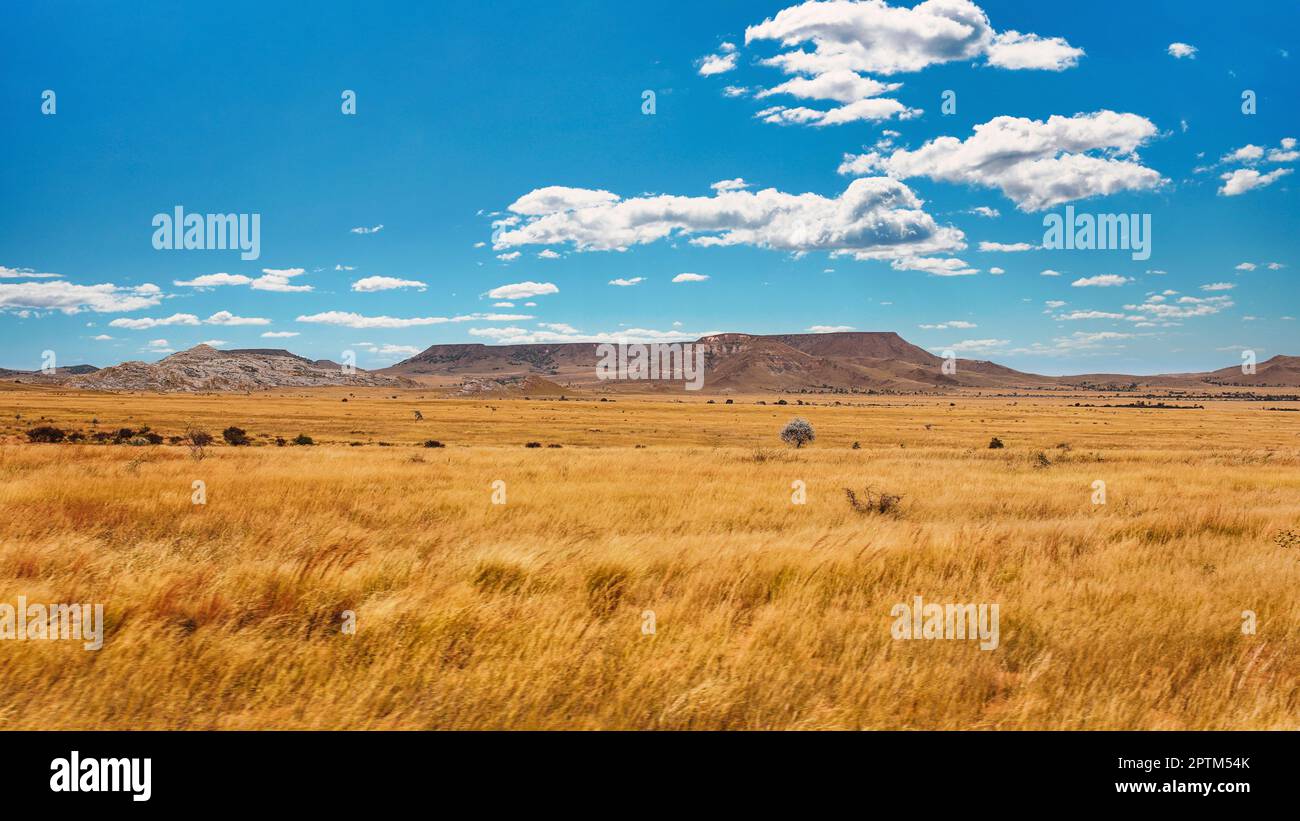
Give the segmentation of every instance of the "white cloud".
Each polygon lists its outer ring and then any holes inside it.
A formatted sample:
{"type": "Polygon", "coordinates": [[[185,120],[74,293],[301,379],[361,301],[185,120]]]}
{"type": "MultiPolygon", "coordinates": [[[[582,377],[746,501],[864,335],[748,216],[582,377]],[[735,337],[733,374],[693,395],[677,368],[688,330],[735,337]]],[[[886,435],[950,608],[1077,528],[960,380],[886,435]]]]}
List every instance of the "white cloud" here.
{"type": "Polygon", "coordinates": [[[1235,270],[1246,271],[1254,271],[1258,267],[1255,263],[1247,262],[1243,262],[1235,266],[1235,270]]]}
{"type": "Polygon", "coordinates": [[[1265,150],[1263,147],[1251,144],[1247,144],[1224,155],[1219,162],[1228,163],[1253,163],[1258,161],[1264,156],[1265,150]]]}
{"type": "Polygon", "coordinates": [[[967,211],[969,213],[988,218],[996,218],[1000,216],[1000,212],[998,209],[987,206],[977,206],[967,211]]]}
{"type": "Polygon", "coordinates": [[[107,334],[100,334],[93,337],[93,340],[98,341],[107,341],[115,338],[107,334]]]}
{"type": "Polygon", "coordinates": [[[110,327],[124,328],[134,330],[142,330],[165,326],[180,325],[199,325],[200,321],[198,317],[192,314],[184,313],[177,313],[170,316],[161,318],[122,318],[114,319],[109,323],[110,327]]]}
{"type": "Polygon", "coordinates": [[[1083,53],[1059,39],[1008,31],[996,33],[983,10],[969,0],[928,0],[911,8],[890,6],[881,0],[857,2],[807,2],[784,9],[762,23],[745,29],[745,43],[773,39],[789,50],[763,62],[791,74],[821,74],[838,69],[884,74],[919,71],[931,65],[988,57],[989,64],[1008,69],[1031,68],[1063,69],[1073,65],[1083,53]],[[812,51],[795,48],[804,43],[812,43],[812,51]]]}
{"type": "Polygon", "coordinates": [[[0,281],[0,309],[23,309],[56,310],[69,315],[87,311],[104,313],[133,311],[158,305],[161,300],[161,292],[155,285],[148,283],[138,286],[119,286],[109,283],[90,285],[78,285],[59,279],[48,278],[41,281],[6,283],[0,281]]]}
{"type": "Polygon", "coordinates": [[[620,199],[609,192],[574,189],[540,189],[523,196],[509,207],[512,212],[528,217],[519,224],[496,235],[496,248],[571,243],[580,251],[619,250],[675,236],[690,236],[691,245],[704,246],[748,245],[784,251],[825,251],[851,253],[858,258],[890,259],[964,248],[964,233],[950,226],[941,227],[922,209],[923,203],[904,183],[884,177],[853,180],[843,193],[833,199],[810,193],[795,195],[771,189],[723,192],[707,197],[659,195],[620,199]]]}
{"type": "Polygon", "coordinates": [[[1269,262],[1266,267],[1270,270],[1280,270],[1286,267],[1284,264],[1277,262],[1269,262]]]}
{"type": "Polygon", "coordinates": [[[679,273],[670,280],[674,283],[695,282],[702,282],[708,280],[710,276],[687,272],[685,273],[679,273]]]}
{"type": "Polygon", "coordinates": [[[967,329],[971,329],[979,327],[974,323],[958,320],[935,324],[922,324],[918,325],[919,328],[927,330],[967,329]]]}
{"type": "Polygon", "coordinates": [[[1023,242],[1013,243],[1005,243],[982,241],[978,244],[981,252],[1021,252],[1038,249],[1038,246],[1023,242]]]}
{"type": "Polygon", "coordinates": [[[1167,48],[1167,53],[1171,56],[1178,59],[1186,58],[1190,59],[1194,59],[1198,49],[1192,45],[1180,42],[1172,42],[1167,48]]]}
{"type": "Polygon", "coordinates": [[[515,300],[558,293],[560,289],[552,283],[542,283],[530,281],[497,286],[487,292],[487,296],[494,299],[515,300]]]}
{"type": "Polygon", "coordinates": [[[225,340],[216,339],[201,341],[199,344],[214,347],[224,345],[229,343],[225,340]]]}
{"type": "Polygon", "coordinates": [[[270,320],[265,318],[253,317],[243,317],[237,316],[228,311],[223,310],[213,314],[204,321],[205,324],[231,326],[264,325],[270,324],[270,320]]]}
{"type": "Polygon", "coordinates": [[[428,287],[425,282],[382,276],[370,276],[356,281],[351,285],[351,290],[357,292],[372,292],[392,290],[406,288],[413,288],[423,291],[428,287]]]}
{"type": "Polygon", "coordinates": [[[818,334],[850,332],[855,330],[854,326],[840,325],[814,325],[806,329],[807,332],[818,334]]]}
{"type": "Polygon", "coordinates": [[[266,338],[270,339],[275,338],[291,338],[299,336],[299,332],[283,331],[269,331],[261,334],[261,338],[266,338]]]}
{"type": "Polygon", "coordinates": [[[350,233],[366,235],[376,233],[380,231],[385,227],[382,223],[373,227],[369,227],[361,226],[350,229],[350,233]]]}
{"type": "Polygon", "coordinates": [[[1124,305],[1125,310],[1140,312],[1151,318],[1166,320],[1199,317],[1213,315],[1233,306],[1233,302],[1229,296],[1218,296],[1201,298],[1186,296],[1182,296],[1172,303],[1166,300],[1160,295],[1148,296],[1144,303],[1124,305]]]}
{"type": "Polygon", "coordinates": [[[867,98],[840,107],[827,110],[819,110],[801,106],[797,107],[773,106],[756,112],[755,118],[767,123],[783,125],[810,125],[816,127],[840,125],[857,122],[873,122],[886,120],[896,117],[901,120],[913,119],[923,113],[920,109],[912,109],[891,98],[867,98]]]}
{"type": "Polygon", "coordinates": [[[1040,276],[1055,277],[1061,276],[1061,273],[1052,269],[1045,269],[1040,272],[1040,276]]]}
{"type": "Polygon", "coordinates": [[[634,277],[632,278],[619,278],[613,279],[608,282],[609,285],[624,287],[630,287],[644,281],[644,277],[634,277]]]}
{"type": "Polygon", "coordinates": [[[1055,319],[1063,321],[1094,320],[1098,319],[1117,320],[1124,319],[1125,315],[1121,313],[1097,311],[1098,310],[1079,310],[1056,316],[1055,319]]]}
{"type": "Polygon", "coordinates": [[[1044,304],[1051,309],[1057,309],[1066,305],[1067,303],[1062,300],[1047,300],[1044,304]]]}
{"type": "Polygon", "coordinates": [[[250,284],[251,289],[278,292],[309,292],[314,289],[309,285],[294,285],[289,282],[294,277],[301,276],[304,272],[303,268],[268,269],[262,269],[263,276],[254,279],[250,284]]]}
{"type": "Polygon", "coordinates": [[[520,321],[534,319],[530,315],[478,313],[453,317],[426,317],[400,318],[385,316],[366,316],[352,312],[331,311],[309,315],[297,316],[296,321],[300,322],[333,325],[354,328],[402,328],[474,321],[520,321]]]}
{"type": "Polygon", "coordinates": [[[550,249],[545,249],[537,254],[538,258],[543,259],[557,259],[561,257],[560,254],[550,249]]]}
{"type": "Polygon", "coordinates": [[[1034,69],[1060,71],[1075,67],[1084,53],[1083,49],[1073,47],[1062,37],[1043,37],[1009,30],[996,35],[987,52],[989,64],[1000,68],[1015,70],[1034,69]]]}
{"type": "Polygon", "coordinates": [[[145,350],[152,352],[167,353],[174,352],[167,339],[155,339],[148,342],[145,350]]]}
{"type": "Polygon", "coordinates": [[[911,257],[895,260],[890,264],[894,270],[907,271],[918,271],[930,274],[934,276],[958,276],[973,275],[978,273],[978,269],[973,268],[961,259],[955,258],[911,257]]]}
{"type": "Polygon", "coordinates": [[[1005,274],[1005,270],[999,267],[990,267],[988,270],[989,274],[994,275],[1001,275],[1005,274]]]}
{"type": "Polygon", "coordinates": [[[701,76],[710,76],[725,73],[733,70],[736,66],[737,53],[732,53],[709,55],[697,61],[698,71],[701,76]]]}
{"type": "Polygon", "coordinates": [[[1225,196],[1235,196],[1243,194],[1251,190],[1268,186],[1283,176],[1290,175],[1294,169],[1286,168],[1281,168],[1265,174],[1261,174],[1253,169],[1238,169],[1230,173],[1223,174],[1220,178],[1225,181],[1222,187],[1218,190],[1218,194],[1225,196]]]}
{"type": "Polygon", "coordinates": [[[1167,181],[1157,172],[1140,164],[1135,150],[1158,134],[1155,125],[1144,117],[1105,110],[1067,117],[1054,114],[1045,121],[1003,115],[974,127],[974,134],[965,140],[947,136],[931,140],[915,151],[899,149],[888,154],[872,152],[862,155],[846,155],[839,172],[854,175],[876,170],[898,179],[916,177],[999,189],[1023,211],[1039,211],[1059,204],[1093,196],[1154,189],[1167,181]]]}
{"type": "Polygon", "coordinates": [[[355,270],[355,266],[344,265],[340,264],[336,264],[334,267],[334,271],[351,271],[355,270]]]}
{"type": "Polygon", "coordinates": [[[1200,290],[1209,292],[1218,291],[1226,291],[1234,289],[1236,285],[1235,283],[1223,282],[1217,282],[1215,283],[1211,283],[1200,286],[1200,290]]]}
{"type": "Polygon", "coordinates": [[[0,266],[0,279],[20,278],[25,279],[42,279],[61,278],[62,274],[35,272],[29,269],[15,269],[4,266],[0,266]]]}
{"type": "Polygon", "coordinates": [[[501,308],[515,308],[515,303],[507,301],[500,301],[498,302],[494,302],[492,307],[501,308]]]}
{"type": "Polygon", "coordinates": [[[189,280],[174,280],[173,285],[181,287],[208,288],[227,286],[247,285],[253,282],[252,278],[244,275],[221,272],[211,274],[201,275],[189,280]]]}
{"type": "Polygon", "coordinates": [[[710,187],[713,191],[723,192],[730,191],[741,190],[751,187],[743,178],[738,178],[723,180],[712,183],[710,187]]]}
{"type": "Polygon", "coordinates": [[[985,339],[967,340],[943,346],[944,350],[951,350],[958,353],[990,353],[995,352],[1009,344],[1009,340],[989,338],[985,339]]]}
{"type": "Polygon", "coordinates": [[[1072,287],[1114,287],[1123,285],[1133,281],[1131,278],[1112,274],[1105,274],[1090,277],[1080,278],[1071,283],[1072,287]]]}
{"type": "Polygon", "coordinates": [[[776,95],[787,95],[802,99],[827,100],[848,104],[894,91],[901,88],[902,83],[884,83],[848,70],[833,70],[810,77],[796,77],[776,86],[758,91],[754,96],[759,99],[776,95]]]}

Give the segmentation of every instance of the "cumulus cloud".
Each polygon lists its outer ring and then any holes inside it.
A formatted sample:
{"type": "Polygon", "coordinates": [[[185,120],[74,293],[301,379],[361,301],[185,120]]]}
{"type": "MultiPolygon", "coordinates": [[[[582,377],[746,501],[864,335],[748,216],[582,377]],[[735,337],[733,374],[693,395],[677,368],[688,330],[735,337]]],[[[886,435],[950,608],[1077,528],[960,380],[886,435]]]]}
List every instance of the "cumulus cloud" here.
{"type": "Polygon", "coordinates": [[[621,287],[630,287],[644,281],[644,277],[634,277],[632,278],[618,278],[610,280],[607,284],[621,287]]]}
{"type": "Polygon", "coordinates": [[[696,273],[684,272],[686,273],[679,273],[670,280],[674,283],[697,282],[707,281],[709,276],[696,273]]]}
{"type": "Polygon", "coordinates": [[[1042,68],[1057,70],[1073,66],[1084,51],[1070,47],[1064,40],[1011,31],[995,32],[985,12],[971,0],[927,0],[911,8],[889,5],[882,0],[835,0],[831,2],[807,2],[784,9],[762,23],[745,29],[746,44],[759,40],[775,40],[788,50],[762,62],[792,74],[820,74],[835,70],[847,70],[887,75],[919,71],[932,65],[987,57],[990,64],[1009,69],[1042,68]],[[811,42],[813,51],[796,48],[811,42]]]}
{"type": "Polygon", "coordinates": [[[737,54],[732,53],[708,55],[698,61],[698,73],[702,76],[710,76],[725,73],[733,70],[736,66],[737,54]]]}
{"type": "Polygon", "coordinates": [[[366,316],[353,312],[329,311],[310,315],[301,315],[296,318],[297,322],[323,324],[354,328],[402,328],[474,321],[521,321],[534,319],[531,315],[483,313],[477,313],[452,317],[424,317],[402,318],[383,316],[366,316]]]}
{"type": "Polygon", "coordinates": [[[608,192],[553,187],[528,193],[511,204],[508,210],[523,217],[518,224],[495,234],[497,249],[533,244],[548,245],[571,243],[578,251],[619,250],[676,236],[690,237],[689,242],[700,247],[746,245],[791,252],[819,250],[851,254],[860,259],[891,259],[965,248],[963,232],[953,227],[941,227],[922,209],[923,203],[904,183],[887,177],[856,179],[839,196],[832,198],[811,193],[790,194],[771,189],[726,191],[703,197],[660,195],[622,199],[608,192]]]}
{"type": "Polygon", "coordinates": [[[1135,150],[1158,134],[1155,125],[1143,116],[1104,111],[1068,116],[1053,115],[1045,121],[1003,115],[974,127],[973,135],[964,140],[948,136],[932,139],[916,150],[896,149],[892,153],[872,152],[861,155],[846,155],[839,172],[852,175],[880,171],[894,178],[925,177],[934,180],[999,189],[1023,211],[1039,211],[1059,204],[1093,196],[1157,188],[1166,181],[1158,172],[1142,165],[1135,150]]]}
{"type": "Polygon", "coordinates": [[[1270,185],[1281,177],[1291,174],[1294,169],[1288,168],[1280,168],[1264,174],[1254,169],[1238,169],[1220,176],[1224,183],[1218,190],[1218,194],[1224,196],[1237,196],[1252,190],[1270,185]]]}
{"type": "Polygon", "coordinates": [[[0,279],[22,278],[23,279],[40,279],[61,278],[62,274],[52,273],[36,272],[30,269],[17,269],[4,266],[0,266],[0,279]]]}
{"type": "Polygon", "coordinates": [[[525,299],[537,296],[558,293],[559,289],[555,284],[547,282],[543,283],[527,281],[519,283],[509,284],[496,287],[487,292],[487,296],[494,299],[513,300],[525,299]]]}
{"type": "Polygon", "coordinates": [[[223,310],[213,314],[204,321],[207,324],[231,326],[264,325],[270,324],[270,320],[265,318],[255,317],[243,317],[237,316],[228,311],[223,310]]]}
{"type": "Polygon", "coordinates": [[[1226,291],[1234,289],[1236,285],[1235,283],[1223,282],[1216,282],[1214,283],[1210,283],[1200,286],[1200,290],[1212,292],[1215,291],[1226,291]]]}
{"type": "Polygon", "coordinates": [[[742,190],[751,187],[743,178],[735,178],[733,179],[723,180],[712,183],[710,187],[712,190],[721,192],[738,190],[742,190]]]}
{"type": "Polygon", "coordinates": [[[1180,42],[1173,42],[1167,46],[1167,53],[1171,56],[1178,59],[1194,59],[1198,49],[1192,45],[1180,42]]]}
{"type": "Polygon", "coordinates": [[[383,291],[407,288],[414,288],[423,292],[427,287],[426,283],[419,281],[383,276],[369,276],[356,281],[351,285],[351,290],[357,292],[370,292],[383,291]]]}
{"type": "Polygon", "coordinates": [[[120,287],[110,283],[90,285],[79,285],[58,279],[32,282],[0,283],[0,309],[22,309],[55,310],[71,315],[86,311],[105,313],[134,311],[158,305],[162,296],[156,285],[148,284],[132,287],[120,287]]]}
{"type": "Polygon", "coordinates": [[[188,280],[173,280],[173,285],[181,287],[208,288],[227,286],[247,285],[253,282],[253,278],[243,275],[221,272],[211,274],[201,275],[188,280]]]}

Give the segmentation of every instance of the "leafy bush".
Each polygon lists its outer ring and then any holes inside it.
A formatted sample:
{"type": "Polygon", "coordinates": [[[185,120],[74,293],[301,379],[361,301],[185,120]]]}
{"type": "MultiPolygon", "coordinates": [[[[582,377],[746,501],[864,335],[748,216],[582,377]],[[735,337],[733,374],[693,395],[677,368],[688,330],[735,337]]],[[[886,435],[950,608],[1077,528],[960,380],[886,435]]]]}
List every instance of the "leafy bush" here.
{"type": "Polygon", "coordinates": [[[786,444],[793,444],[797,449],[815,439],[815,433],[810,423],[802,418],[797,418],[787,423],[780,433],[780,437],[786,444]]]}
{"type": "Polygon", "coordinates": [[[992,437],[988,446],[989,449],[1000,449],[1005,447],[1004,443],[996,436],[992,437]]]}
{"type": "Polygon", "coordinates": [[[314,440],[309,436],[301,433],[291,441],[294,445],[305,446],[309,446],[314,445],[314,440]]]}
{"type": "Polygon", "coordinates": [[[41,426],[30,429],[26,432],[30,442],[35,443],[56,443],[62,441],[65,437],[65,432],[53,426],[41,426]]]}
{"type": "Polygon", "coordinates": [[[431,440],[433,439],[424,441],[424,448],[441,448],[446,446],[443,443],[437,440],[431,440]]]}
{"type": "Polygon", "coordinates": [[[245,430],[234,426],[226,428],[222,433],[223,438],[230,446],[246,446],[250,444],[250,440],[245,430]]]}
{"type": "Polygon", "coordinates": [[[542,447],[541,442],[529,442],[525,444],[525,448],[538,448],[542,447]]]}

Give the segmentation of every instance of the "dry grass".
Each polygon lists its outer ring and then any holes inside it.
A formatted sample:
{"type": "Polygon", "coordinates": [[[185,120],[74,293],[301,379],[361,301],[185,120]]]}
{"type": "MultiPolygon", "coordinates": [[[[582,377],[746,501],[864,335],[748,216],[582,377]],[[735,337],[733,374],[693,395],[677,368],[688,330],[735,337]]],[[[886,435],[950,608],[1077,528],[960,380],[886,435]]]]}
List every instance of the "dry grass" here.
{"type": "Polygon", "coordinates": [[[104,649],[89,653],[73,642],[0,641],[0,728],[1294,728],[1300,725],[1300,555],[1276,534],[1300,526],[1300,420],[1234,402],[1186,412],[1071,408],[1059,399],[896,399],[858,407],[784,407],[643,401],[588,402],[456,401],[327,392],[307,396],[133,397],[16,390],[0,392],[0,601],[102,601],[108,626],[104,649]],[[889,609],[917,594],[929,601],[999,603],[1002,645],[989,653],[966,641],[893,641],[889,609]],[[242,426],[260,446],[210,446],[200,462],[183,446],[28,444],[20,432],[42,423],[85,432],[146,424],[165,435],[242,426]],[[869,487],[903,496],[902,508],[886,516],[855,512],[843,489],[869,487]],[[817,442],[797,452],[780,449],[777,431],[797,414],[816,426],[817,442]],[[315,448],[261,444],[302,432],[316,439],[315,448]],[[1242,635],[1242,610],[1258,612],[1258,634],[1242,635]],[[206,482],[207,505],[190,504],[193,480],[206,482]],[[342,611],[357,612],[357,634],[340,633],[342,611]],[[1107,482],[1107,505],[1090,503],[1095,479],[1107,482]],[[790,504],[794,481],[807,484],[807,504],[790,504]],[[494,480],[506,482],[507,504],[492,505],[494,480]],[[644,611],[654,611],[656,633],[643,634],[644,611]],[[565,447],[525,449],[528,440],[565,447]]]}

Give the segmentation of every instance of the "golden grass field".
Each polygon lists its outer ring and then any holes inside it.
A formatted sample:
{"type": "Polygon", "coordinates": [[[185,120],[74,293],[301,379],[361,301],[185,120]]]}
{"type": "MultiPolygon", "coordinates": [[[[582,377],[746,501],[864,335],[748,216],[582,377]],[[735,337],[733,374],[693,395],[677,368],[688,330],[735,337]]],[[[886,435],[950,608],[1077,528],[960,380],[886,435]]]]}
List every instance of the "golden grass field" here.
{"type": "Polygon", "coordinates": [[[0,728],[210,729],[217,728],[1171,729],[1300,727],[1300,550],[1284,534],[1300,529],[1300,414],[1263,411],[1268,403],[1210,402],[1204,410],[1077,409],[1061,398],[900,397],[807,407],[619,397],[614,401],[437,400],[431,394],[327,391],[224,397],[102,395],[13,386],[0,394],[0,601],[103,602],[107,621],[104,649],[88,653],[76,642],[0,641],[0,728]],[[85,432],[146,424],[161,434],[238,425],[257,435],[315,437],[316,447],[212,447],[196,462],[185,447],[28,443],[21,432],[44,422],[85,432]],[[921,594],[927,601],[999,603],[1001,646],[985,653],[972,641],[894,641],[890,609],[921,594]],[[896,516],[855,512],[843,491],[871,486],[904,496],[896,516]],[[781,445],[776,432],[795,415],[812,421],[818,440],[798,452],[781,445]],[[1258,613],[1257,633],[1242,634],[1243,610],[1258,613]],[[193,480],[206,483],[207,504],[191,504],[193,480]],[[794,481],[806,482],[807,504],[791,504],[794,481]],[[1107,504],[1092,504],[1093,481],[1106,482],[1107,504]],[[493,481],[506,482],[506,504],[492,504],[493,481]],[[356,634],[341,632],[344,610],[356,612],[356,634]],[[643,612],[654,611],[656,632],[643,634],[643,612]]]}

